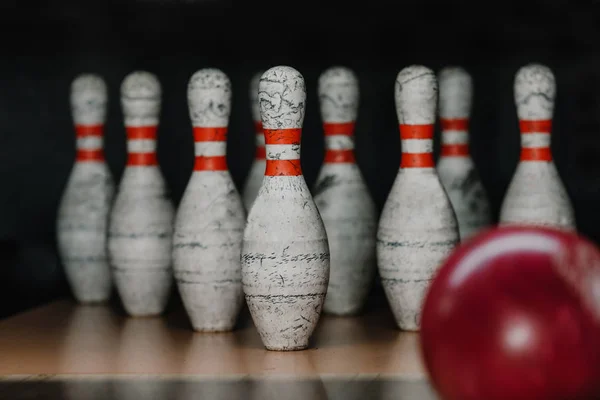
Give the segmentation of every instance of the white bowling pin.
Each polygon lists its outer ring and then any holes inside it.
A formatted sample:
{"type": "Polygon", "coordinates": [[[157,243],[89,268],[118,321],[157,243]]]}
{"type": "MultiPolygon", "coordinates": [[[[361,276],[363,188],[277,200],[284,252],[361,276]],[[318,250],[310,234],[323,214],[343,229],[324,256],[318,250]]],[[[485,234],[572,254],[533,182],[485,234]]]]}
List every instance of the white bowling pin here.
{"type": "Polygon", "coordinates": [[[107,89],[102,77],[90,74],[82,74],[74,80],[71,87],[71,106],[76,135],[76,158],[58,209],[57,224],[57,239],[59,252],[71,290],[78,301],[84,303],[105,302],[110,298],[112,286],[106,246],[108,217],[114,193],[114,182],[104,159],[103,144],[103,134],[107,104],[107,89]]]}
{"type": "Polygon", "coordinates": [[[441,131],[441,148],[440,157],[437,164],[437,172],[453,206],[458,221],[461,240],[468,239],[492,224],[488,197],[469,152],[469,119],[472,101],[472,77],[461,67],[446,67],[439,73],[439,111],[441,131]]]}
{"type": "Polygon", "coordinates": [[[125,309],[132,316],[152,316],[162,313],[167,303],[172,285],[171,253],[174,210],[165,181],[159,168],[156,156],[156,136],[159,119],[161,100],[161,89],[159,81],[153,74],[138,71],[132,73],[125,78],[121,86],[121,100],[127,135],[128,160],[118,190],[114,206],[110,216],[108,247],[116,286],[125,309]]]}
{"type": "Polygon", "coordinates": [[[422,302],[429,284],[440,265],[455,247],[459,241],[458,223],[452,206],[435,170],[432,150],[437,101],[437,82],[433,71],[423,66],[414,65],[405,68],[398,74],[395,86],[395,97],[402,147],[401,167],[386,201],[381,215],[377,237],[377,257],[381,282],[399,328],[406,330],[419,330],[422,302]]]}
{"type": "Polygon", "coordinates": [[[257,195],[263,180],[266,165],[265,154],[265,140],[262,128],[262,124],[259,107],[258,96],[258,91],[259,81],[264,71],[262,71],[253,76],[251,81],[249,94],[250,96],[252,113],[255,129],[255,157],[251,166],[243,191],[243,200],[246,211],[249,211],[257,195]]]}
{"type": "Polygon", "coordinates": [[[226,159],[226,145],[227,131],[231,110],[231,84],[227,75],[217,69],[201,69],[191,77],[188,87],[188,102],[195,142],[195,162],[194,169],[176,214],[173,244],[173,263],[175,279],[186,310],[194,329],[198,331],[227,331],[233,329],[244,300],[241,278],[241,245],[246,216],[241,198],[230,175],[226,159]]]}
{"type": "Polygon", "coordinates": [[[548,67],[537,64],[530,64],[521,68],[516,75],[514,85],[515,100],[521,135],[521,150],[520,159],[502,204],[500,215],[500,225],[519,224],[551,226],[569,230],[575,230],[575,220],[572,205],[554,163],[550,147],[553,110],[556,88],[554,75],[548,67]]]}
{"type": "Polygon", "coordinates": [[[326,147],[324,163],[320,171],[314,188],[313,195],[326,229],[331,254],[330,277],[324,308],[324,312],[336,315],[351,315],[360,312],[365,302],[371,286],[376,266],[375,244],[377,225],[377,211],[361,173],[355,161],[354,144],[354,129],[359,101],[359,93],[358,80],[352,71],[343,67],[334,67],[327,70],[320,76],[318,90],[326,147]]]}
{"type": "Polygon", "coordinates": [[[260,109],[266,144],[266,168],[262,185],[248,216],[242,247],[242,280],[247,303],[253,319],[265,347],[270,350],[298,350],[306,348],[310,337],[319,320],[328,285],[330,254],[325,228],[302,173],[300,161],[301,130],[304,118],[306,93],[304,78],[296,69],[285,66],[278,66],[270,69],[262,75],[259,86],[260,109]]]}

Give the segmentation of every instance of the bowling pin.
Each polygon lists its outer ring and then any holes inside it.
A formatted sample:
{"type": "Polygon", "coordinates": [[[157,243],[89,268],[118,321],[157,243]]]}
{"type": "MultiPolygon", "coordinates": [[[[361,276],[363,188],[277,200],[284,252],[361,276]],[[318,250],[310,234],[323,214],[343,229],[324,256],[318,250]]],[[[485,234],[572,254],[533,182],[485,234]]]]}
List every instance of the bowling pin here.
{"type": "Polygon", "coordinates": [[[331,254],[330,277],[324,308],[324,312],[336,315],[350,315],[359,313],[366,300],[375,272],[375,244],[377,225],[377,217],[374,203],[355,160],[354,147],[354,130],[359,100],[359,92],[358,81],[353,71],[343,67],[334,67],[327,70],[320,76],[318,90],[326,147],[324,163],[320,171],[314,188],[313,195],[326,229],[331,254]]]}
{"type": "Polygon", "coordinates": [[[449,197],[458,221],[461,240],[466,240],[491,224],[491,213],[488,198],[469,152],[469,119],[472,101],[472,78],[462,67],[446,67],[439,73],[439,109],[441,132],[441,151],[437,166],[437,173],[449,197]]]}
{"type": "Polygon", "coordinates": [[[226,160],[226,145],[227,131],[231,110],[231,83],[226,74],[217,69],[202,69],[192,76],[188,85],[188,104],[195,142],[195,166],[176,214],[173,244],[173,263],[175,279],[185,308],[195,331],[227,331],[233,329],[244,300],[241,278],[241,265],[240,261],[242,237],[246,219],[243,203],[231,177],[226,160]]]}
{"type": "Polygon", "coordinates": [[[249,92],[250,96],[252,113],[255,129],[255,157],[251,166],[243,191],[243,200],[246,211],[249,211],[257,195],[263,179],[266,165],[265,154],[265,140],[262,128],[262,124],[259,107],[258,96],[258,87],[260,78],[264,71],[261,71],[252,78],[249,92]]]}
{"type": "Polygon", "coordinates": [[[553,110],[556,91],[555,79],[551,70],[546,65],[530,64],[521,68],[516,75],[514,85],[514,92],[521,136],[521,150],[520,159],[503,201],[500,214],[500,225],[520,224],[550,226],[568,230],[576,230],[574,214],[571,203],[554,163],[550,147],[553,110]]]}
{"type": "Polygon", "coordinates": [[[102,77],[90,74],[79,75],[72,83],[70,100],[76,137],[76,158],[58,209],[57,224],[57,234],[58,250],[64,266],[68,283],[77,301],[84,303],[106,302],[111,294],[112,284],[106,248],[106,241],[108,218],[114,193],[113,179],[104,159],[103,144],[103,134],[107,104],[107,89],[102,77]]]}
{"type": "Polygon", "coordinates": [[[162,313],[167,303],[172,285],[171,254],[174,208],[170,199],[165,181],[159,168],[156,155],[156,138],[161,102],[161,89],[159,81],[152,73],[136,71],[125,78],[121,86],[121,101],[126,129],[128,157],[126,166],[121,180],[113,209],[110,216],[108,246],[115,283],[125,309],[130,316],[153,316],[162,313]]]}
{"type": "Polygon", "coordinates": [[[242,280],[247,303],[255,324],[265,347],[270,350],[299,350],[308,347],[308,341],[320,317],[329,279],[330,257],[327,235],[321,217],[303,176],[300,161],[301,132],[304,118],[306,93],[304,78],[296,69],[285,66],[276,66],[262,74],[259,85],[259,100],[266,145],[266,166],[264,179],[256,199],[249,213],[243,238],[242,253],[242,280]]]}
{"type": "Polygon", "coordinates": [[[458,223],[450,201],[437,175],[432,154],[434,125],[436,116],[437,96],[437,82],[433,71],[423,66],[414,65],[405,68],[398,74],[395,86],[395,98],[401,138],[402,152],[400,169],[382,211],[377,236],[377,257],[381,282],[399,328],[404,330],[415,331],[419,330],[421,308],[425,293],[438,268],[459,241],[458,223]]]}

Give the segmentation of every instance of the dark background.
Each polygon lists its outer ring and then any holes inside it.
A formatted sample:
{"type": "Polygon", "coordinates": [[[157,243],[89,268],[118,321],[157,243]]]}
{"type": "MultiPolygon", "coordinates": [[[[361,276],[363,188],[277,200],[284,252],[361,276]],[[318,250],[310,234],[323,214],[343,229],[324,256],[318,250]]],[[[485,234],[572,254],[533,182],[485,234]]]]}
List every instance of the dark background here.
{"type": "Polygon", "coordinates": [[[276,65],[289,64],[304,74],[308,90],[302,162],[307,183],[313,185],[324,155],[316,86],[319,74],[330,65],[344,65],[354,69],[360,79],[361,99],[356,135],[357,159],[380,210],[399,167],[400,149],[393,95],[395,75],[408,64],[420,63],[437,70],[448,64],[462,65],[472,73],[475,85],[471,143],[472,154],[497,216],[503,196],[519,157],[519,135],[512,91],[514,74],[525,62],[544,62],[556,72],[558,91],[552,144],[555,161],[574,204],[579,230],[598,243],[600,239],[600,62],[600,3],[566,1],[447,1],[417,0],[346,2],[285,2],[215,0],[193,1],[87,1],[3,2],[0,8],[2,52],[0,66],[0,318],[69,293],[56,249],[54,228],[57,206],[75,156],[74,135],[69,106],[69,84],[79,72],[101,73],[109,87],[109,109],[105,144],[107,160],[117,182],[125,164],[125,141],[119,99],[119,85],[124,76],[138,68],[158,75],[163,87],[162,119],[159,130],[158,159],[176,202],[180,200],[193,166],[193,144],[186,100],[187,79],[197,70],[206,67],[220,67],[232,80],[234,96],[227,157],[236,184],[241,188],[254,154],[254,137],[248,97],[248,83],[254,72],[276,65]]]}

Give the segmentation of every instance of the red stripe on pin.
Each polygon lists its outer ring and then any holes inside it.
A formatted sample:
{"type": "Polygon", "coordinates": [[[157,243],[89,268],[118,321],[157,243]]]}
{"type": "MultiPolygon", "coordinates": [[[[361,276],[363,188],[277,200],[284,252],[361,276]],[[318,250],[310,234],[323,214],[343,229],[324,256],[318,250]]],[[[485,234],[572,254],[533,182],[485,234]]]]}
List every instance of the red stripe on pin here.
{"type": "Polygon", "coordinates": [[[127,166],[154,166],[158,164],[156,154],[155,152],[150,152],[146,153],[129,153],[127,161],[127,166]]]}
{"type": "Polygon", "coordinates": [[[353,120],[352,122],[342,123],[324,123],[323,126],[325,136],[334,135],[345,135],[349,136],[353,135],[355,128],[355,123],[353,120]]]}
{"type": "Polygon", "coordinates": [[[227,165],[226,156],[196,156],[195,158],[194,171],[227,171],[227,165]]]}
{"type": "Polygon", "coordinates": [[[520,120],[519,123],[520,131],[522,134],[533,133],[550,133],[552,128],[552,120],[520,120]]]}
{"type": "Polygon", "coordinates": [[[399,126],[401,139],[433,139],[434,128],[434,124],[418,125],[410,125],[400,124],[399,126]]]}
{"type": "Polygon", "coordinates": [[[300,159],[294,159],[290,160],[266,160],[265,176],[297,176],[302,175],[302,171],[301,166],[300,159]]]}
{"type": "Polygon", "coordinates": [[[195,142],[220,141],[226,141],[227,135],[227,127],[194,127],[193,130],[194,138],[195,142]]]}
{"type": "Polygon", "coordinates": [[[104,153],[102,149],[86,150],[81,149],[76,151],[76,162],[95,162],[104,161],[104,153]]]}
{"type": "Polygon", "coordinates": [[[265,140],[266,144],[275,144],[286,145],[300,144],[301,140],[301,136],[302,128],[294,128],[292,129],[264,129],[265,140]]]}
{"type": "Polygon", "coordinates": [[[327,163],[354,163],[355,159],[354,150],[334,150],[330,149],[326,150],[324,162],[327,163]]]}
{"type": "Polygon", "coordinates": [[[100,124],[96,125],[81,125],[77,124],[79,125],[75,125],[75,130],[77,138],[93,136],[96,137],[102,137],[103,133],[104,125],[100,124]]]}
{"type": "Polygon", "coordinates": [[[453,119],[441,118],[440,121],[441,129],[445,131],[448,130],[463,131],[467,131],[469,128],[469,120],[466,118],[457,118],[453,119]]]}
{"type": "Polygon", "coordinates": [[[430,168],[434,167],[434,161],[432,153],[428,152],[429,153],[402,153],[401,160],[401,168],[430,168]]]}
{"type": "Polygon", "coordinates": [[[448,157],[465,157],[469,155],[469,144],[443,144],[441,147],[441,156],[448,157]]]}
{"type": "Polygon", "coordinates": [[[143,139],[152,140],[156,139],[157,130],[157,126],[127,126],[126,131],[127,139],[134,140],[138,140],[143,139]]]}
{"type": "Polygon", "coordinates": [[[521,148],[520,161],[537,161],[550,162],[553,158],[549,147],[544,147],[540,148],[521,148]]]}

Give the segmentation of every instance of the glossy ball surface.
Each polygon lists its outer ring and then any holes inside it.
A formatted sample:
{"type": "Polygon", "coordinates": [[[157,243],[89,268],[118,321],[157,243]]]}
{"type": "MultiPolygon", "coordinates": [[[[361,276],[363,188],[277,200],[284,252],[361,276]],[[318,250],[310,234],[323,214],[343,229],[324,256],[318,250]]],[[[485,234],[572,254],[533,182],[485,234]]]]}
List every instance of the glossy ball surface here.
{"type": "Polygon", "coordinates": [[[421,324],[421,339],[422,353],[431,381],[444,400],[562,400],[595,399],[600,397],[600,253],[596,245],[573,233],[537,227],[506,227],[491,229],[464,243],[455,250],[440,269],[431,285],[424,301],[421,324]]]}

